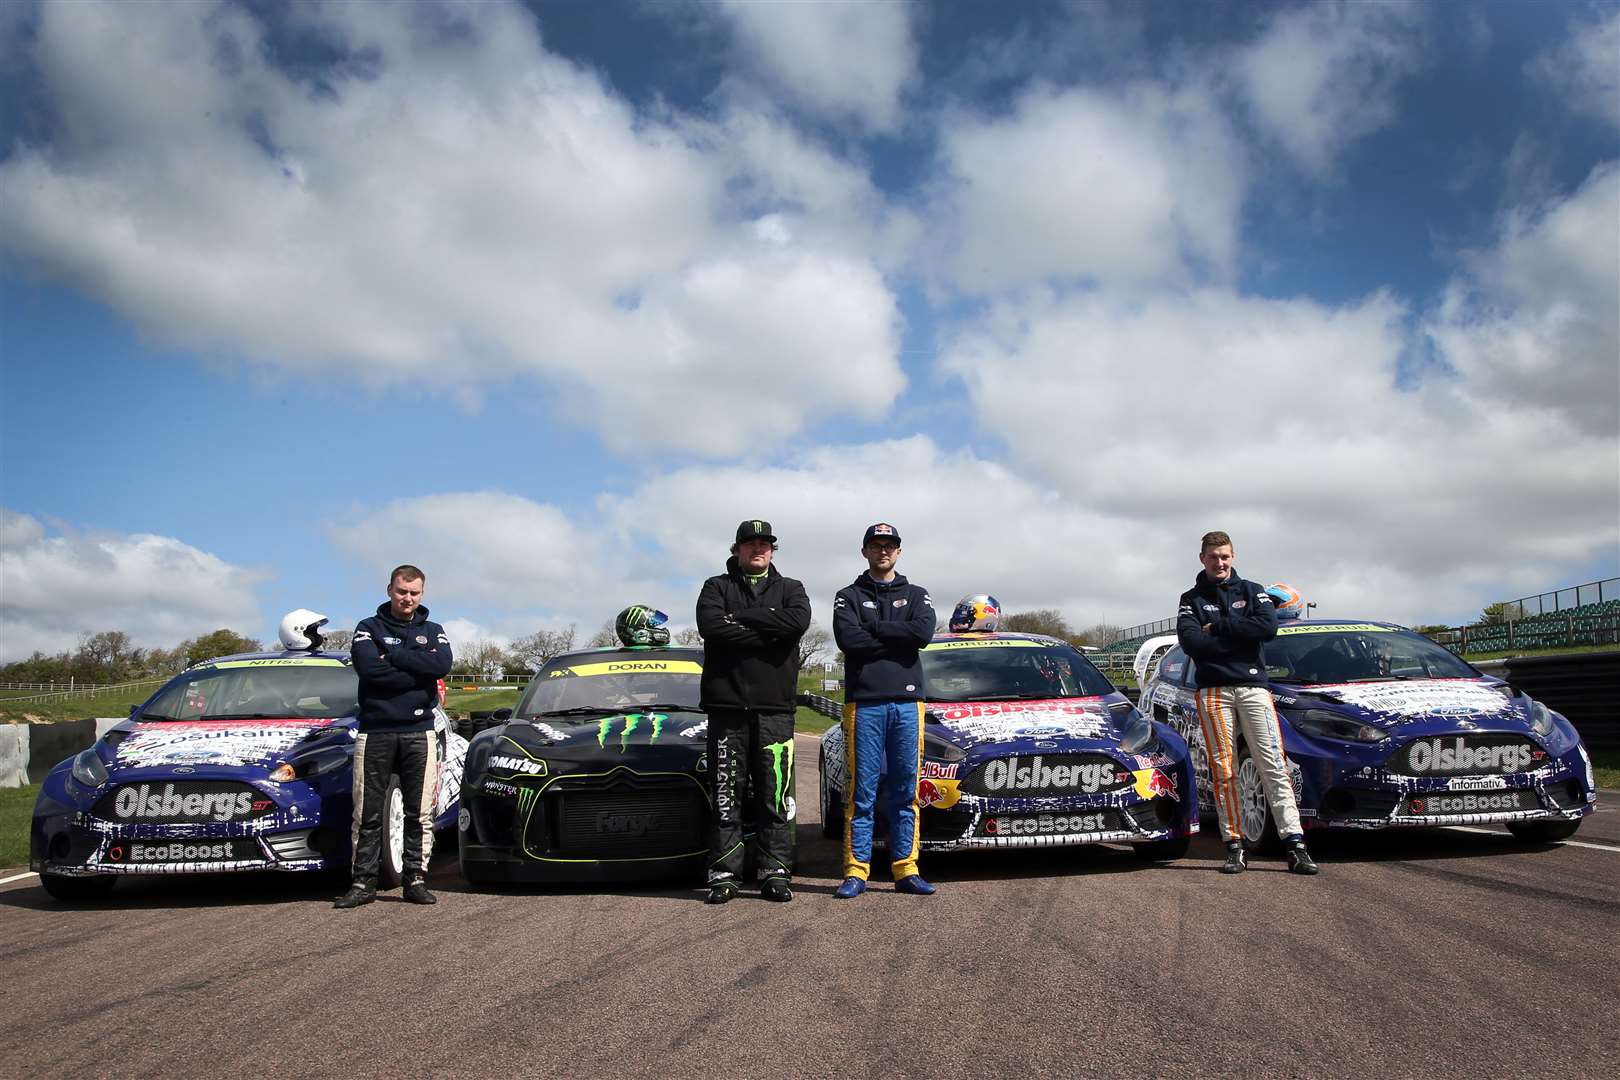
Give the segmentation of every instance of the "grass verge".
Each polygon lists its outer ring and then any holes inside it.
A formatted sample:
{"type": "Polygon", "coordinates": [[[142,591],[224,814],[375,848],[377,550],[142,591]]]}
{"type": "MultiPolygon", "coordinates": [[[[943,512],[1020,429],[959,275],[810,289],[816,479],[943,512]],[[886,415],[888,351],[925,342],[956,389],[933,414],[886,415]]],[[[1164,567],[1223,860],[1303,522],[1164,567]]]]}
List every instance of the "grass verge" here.
{"type": "Polygon", "coordinates": [[[46,723],[95,717],[124,717],[128,715],[130,706],[144,701],[165,680],[157,679],[139,686],[134,686],[107,693],[74,697],[69,699],[44,702],[17,702],[0,698],[0,722],[33,723],[46,723]]]}
{"type": "Polygon", "coordinates": [[[26,865],[28,857],[29,829],[32,812],[39,790],[39,785],[34,784],[16,788],[0,788],[0,869],[9,869],[26,865]]]}
{"type": "Polygon", "coordinates": [[[1620,751],[1588,751],[1593,763],[1596,782],[1599,789],[1620,790],[1620,751]]]}

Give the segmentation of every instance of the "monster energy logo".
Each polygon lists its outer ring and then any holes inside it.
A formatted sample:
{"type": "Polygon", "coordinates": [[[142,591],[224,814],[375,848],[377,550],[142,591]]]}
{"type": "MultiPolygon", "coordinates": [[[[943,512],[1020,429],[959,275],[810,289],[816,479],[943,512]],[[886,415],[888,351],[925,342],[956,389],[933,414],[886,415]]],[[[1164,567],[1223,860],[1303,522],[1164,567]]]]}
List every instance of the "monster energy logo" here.
{"type": "MultiPolygon", "coordinates": [[[[667,714],[653,713],[648,714],[632,713],[624,716],[624,724],[619,737],[621,753],[627,749],[628,739],[644,719],[651,722],[651,742],[655,742],[661,737],[663,722],[668,719],[667,714]]],[[[599,746],[605,749],[606,742],[611,732],[615,717],[604,717],[599,722],[598,740],[599,746]]]]}
{"type": "Polygon", "coordinates": [[[778,809],[785,810],[785,800],[792,777],[794,747],[792,737],[782,742],[765,744],[763,748],[771,753],[776,790],[775,795],[775,803],[778,809]]]}
{"type": "Polygon", "coordinates": [[[524,787],[519,789],[518,800],[518,812],[520,816],[527,817],[534,807],[539,797],[539,792],[536,788],[524,787]]]}

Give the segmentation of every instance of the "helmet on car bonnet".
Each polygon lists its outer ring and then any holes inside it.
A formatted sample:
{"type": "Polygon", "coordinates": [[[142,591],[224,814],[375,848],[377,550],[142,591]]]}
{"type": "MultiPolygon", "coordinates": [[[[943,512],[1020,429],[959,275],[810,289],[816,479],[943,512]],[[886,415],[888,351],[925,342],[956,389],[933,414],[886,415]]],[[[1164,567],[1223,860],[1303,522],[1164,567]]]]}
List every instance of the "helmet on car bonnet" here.
{"type": "Polygon", "coordinates": [[[1298,619],[1303,617],[1306,609],[1306,603],[1299,591],[1292,586],[1284,583],[1277,583],[1266,587],[1265,592],[1273,599],[1278,619],[1298,619]]]}
{"type": "Polygon", "coordinates": [[[998,628],[1000,605],[995,598],[987,594],[975,594],[964,598],[958,602],[950,619],[949,628],[951,632],[993,632],[998,628]]]}
{"type": "Polygon", "coordinates": [[[627,646],[668,645],[671,638],[666,625],[669,617],[664,613],[646,605],[633,605],[620,612],[615,621],[615,632],[619,640],[627,646]]]}
{"type": "Polygon", "coordinates": [[[328,621],[327,616],[305,609],[299,609],[287,614],[281,621],[278,633],[283,647],[288,650],[309,650],[320,649],[324,639],[318,629],[328,621]]]}

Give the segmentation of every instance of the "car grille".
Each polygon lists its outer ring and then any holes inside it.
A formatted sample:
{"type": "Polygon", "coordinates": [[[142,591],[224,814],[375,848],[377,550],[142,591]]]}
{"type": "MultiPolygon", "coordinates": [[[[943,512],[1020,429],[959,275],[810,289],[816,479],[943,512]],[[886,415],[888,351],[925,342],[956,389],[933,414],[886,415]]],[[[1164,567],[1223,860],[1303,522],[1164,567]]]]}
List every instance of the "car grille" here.
{"type": "Polygon", "coordinates": [[[1577,780],[1570,780],[1565,783],[1549,787],[1546,793],[1560,810],[1569,810],[1578,809],[1586,805],[1585,789],[1577,780]]]}
{"type": "Polygon", "coordinates": [[[1319,816],[1323,819],[1339,818],[1370,819],[1382,819],[1390,816],[1401,798],[1400,793],[1385,791],[1366,791],[1335,787],[1324,795],[1319,808],[1319,816]]]}
{"type": "Polygon", "coordinates": [[[1386,762],[1386,768],[1395,774],[1417,776],[1499,775],[1529,771],[1539,768],[1548,761],[1545,751],[1524,736],[1504,734],[1467,734],[1417,738],[1396,750],[1386,762]]]}
{"type": "Polygon", "coordinates": [[[665,858],[707,848],[708,806],[704,792],[695,784],[683,781],[674,783],[661,782],[619,783],[607,788],[557,790],[558,784],[546,795],[544,812],[530,821],[530,847],[547,847],[554,857],[615,858],[665,858]],[[537,837],[532,834],[537,828],[544,835],[537,837]]]}
{"type": "Polygon", "coordinates": [[[974,815],[971,811],[952,809],[942,810],[934,808],[925,808],[919,813],[920,837],[921,841],[947,841],[960,839],[967,831],[972,823],[974,815]]]}
{"type": "Polygon", "coordinates": [[[1131,786],[1134,778],[1112,758],[1103,754],[1037,754],[995,759],[979,765],[962,783],[962,791],[976,796],[998,798],[1023,798],[1056,797],[1117,791],[1131,786]]]}
{"type": "Polygon", "coordinates": [[[211,780],[162,780],[115,786],[99,799],[92,810],[95,816],[118,823],[199,824],[252,820],[273,811],[277,806],[269,797],[246,784],[211,780]]]}

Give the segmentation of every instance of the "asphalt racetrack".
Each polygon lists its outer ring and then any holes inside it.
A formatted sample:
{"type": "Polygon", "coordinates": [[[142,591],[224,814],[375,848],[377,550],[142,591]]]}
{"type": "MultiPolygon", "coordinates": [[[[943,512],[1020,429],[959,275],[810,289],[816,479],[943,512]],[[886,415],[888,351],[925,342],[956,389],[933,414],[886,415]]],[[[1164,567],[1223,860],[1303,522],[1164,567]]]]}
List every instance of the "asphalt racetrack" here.
{"type": "Polygon", "coordinates": [[[1303,879],[1264,859],[1240,876],[1219,875],[1219,845],[1206,829],[1184,861],[1155,868],[1114,847],[935,858],[923,866],[941,891],[929,899],[894,894],[884,880],[855,902],[834,901],[839,852],[818,832],[814,741],[800,736],[801,871],[793,904],[768,904],[750,892],[725,907],[705,906],[696,888],[466,890],[449,844],[432,864],[437,907],[412,908],[393,894],[359,911],[333,911],[330,889],[289,875],[124,881],[107,903],[79,910],[55,905],[30,875],[0,886],[0,1074],[6,1077],[831,1076],[1229,1076],[1614,1077],[1620,1074],[1620,794],[1609,792],[1570,844],[1532,849],[1496,828],[1316,838],[1322,876],[1303,879]]]}

